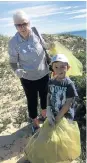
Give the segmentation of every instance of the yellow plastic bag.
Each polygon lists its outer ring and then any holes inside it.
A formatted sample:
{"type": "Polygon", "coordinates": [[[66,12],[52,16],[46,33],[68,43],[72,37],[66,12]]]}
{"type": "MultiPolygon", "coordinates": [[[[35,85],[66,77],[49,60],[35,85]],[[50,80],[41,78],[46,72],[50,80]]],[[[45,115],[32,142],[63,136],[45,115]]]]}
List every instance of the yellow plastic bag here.
{"type": "Polygon", "coordinates": [[[49,125],[48,120],[46,120],[42,128],[41,128],[39,133],[37,133],[30,138],[28,144],[25,149],[25,155],[27,159],[31,161],[31,163],[62,163],[67,162],[67,163],[72,161],[78,157],[79,157],[81,152],[80,139],[80,134],[77,122],[76,121],[70,122],[65,118],[62,118],[60,122],[58,123],[53,127],[49,125]]]}

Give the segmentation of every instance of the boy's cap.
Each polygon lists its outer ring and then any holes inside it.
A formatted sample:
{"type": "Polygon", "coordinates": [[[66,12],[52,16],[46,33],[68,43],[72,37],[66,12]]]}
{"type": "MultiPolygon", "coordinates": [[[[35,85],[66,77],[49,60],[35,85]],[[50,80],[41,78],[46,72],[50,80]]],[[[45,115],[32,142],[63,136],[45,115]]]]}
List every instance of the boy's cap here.
{"type": "Polygon", "coordinates": [[[68,63],[69,66],[69,63],[67,57],[63,54],[58,54],[54,56],[53,56],[51,60],[51,64],[58,61],[64,62],[68,63]]]}

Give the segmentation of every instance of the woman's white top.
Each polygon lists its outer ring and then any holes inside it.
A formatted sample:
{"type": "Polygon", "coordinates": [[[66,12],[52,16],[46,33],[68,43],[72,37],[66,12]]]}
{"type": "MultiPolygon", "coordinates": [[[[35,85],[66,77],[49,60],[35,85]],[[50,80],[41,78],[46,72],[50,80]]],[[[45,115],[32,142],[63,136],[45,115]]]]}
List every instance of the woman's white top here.
{"type": "Polygon", "coordinates": [[[40,39],[35,35],[33,31],[31,31],[31,35],[29,36],[27,40],[23,39],[18,32],[15,34],[9,42],[9,46],[8,50],[9,54],[10,63],[19,63],[19,67],[24,70],[24,73],[22,77],[29,80],[36,80],[40,79],[49,73],[49,67],[46,61],[46,58],[45,53],[41,44],[40,43],[40,39]]]}

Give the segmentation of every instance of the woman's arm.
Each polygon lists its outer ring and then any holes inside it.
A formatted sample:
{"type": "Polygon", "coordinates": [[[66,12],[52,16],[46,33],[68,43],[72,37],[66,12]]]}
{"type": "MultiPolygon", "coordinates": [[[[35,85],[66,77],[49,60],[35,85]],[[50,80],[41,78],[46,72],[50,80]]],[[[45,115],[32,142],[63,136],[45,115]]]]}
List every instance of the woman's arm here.
{"type": "Polygon", "coordinates": [[[19,55],[16,50],[15,46],[11,40],[8,45],[8,50],[9,58],[9,62],[12,69],[19,78],[22,78],[25,72],[24,70],[20,68],[19,63],[19,55]]]}
{"type": "Polygon", "coordinates": [[[17,69],[17,63],[10,63],[10,65],[13,71],[16,71],[17,69]]]}
{"type": "Polygon", "coordinates": [[[9,57],[9,61],[12,67],[12,63],[13,65],[13,70],[14,68],[14,64],[16,66],[18,62],[18,54],[16,50],[15,45],[13,41],[14,40],[10,40],[8,44],[8,51],[9,57]]]}

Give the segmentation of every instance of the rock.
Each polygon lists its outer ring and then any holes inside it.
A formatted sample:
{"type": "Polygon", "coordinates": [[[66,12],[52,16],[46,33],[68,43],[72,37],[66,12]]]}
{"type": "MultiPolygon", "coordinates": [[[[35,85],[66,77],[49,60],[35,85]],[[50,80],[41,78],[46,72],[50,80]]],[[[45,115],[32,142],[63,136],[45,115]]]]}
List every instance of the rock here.
{"type": "Polygon", "coordinates": [[[22,128],[28,125],[28,122],[23,122],[20,126],[20,128],[22,128]]]}
{"type": "Polygon", "coordinates": [[[2,123],[2,120],[0,118],[0,123],[2,123]]]}
{"type": "Polygon", "coordinates": [[[4,126],[1,122],[0,124],[0,128],[2,128],[4,126]]]}

